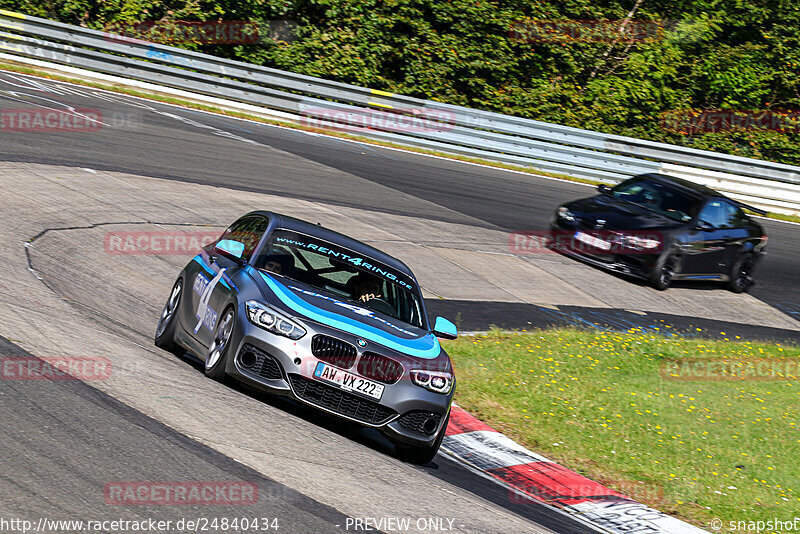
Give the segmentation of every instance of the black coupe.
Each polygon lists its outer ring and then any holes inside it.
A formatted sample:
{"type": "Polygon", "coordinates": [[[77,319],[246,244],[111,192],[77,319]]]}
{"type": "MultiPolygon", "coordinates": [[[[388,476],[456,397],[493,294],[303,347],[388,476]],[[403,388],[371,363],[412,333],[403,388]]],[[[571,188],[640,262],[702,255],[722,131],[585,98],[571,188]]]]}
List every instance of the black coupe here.
{"type": "Polygon", "coordinates": [[[746,292],[753,284],[753,271],[759,259],[765,252],[767,237],[763,227],[746,214],[745,209],[764,216],[766,212],[741,203],[704,186],[674,177],[653,173],[639,175],[611,187],[598,185],[599,195],[566,203],[558,207],[551,222],[550,238],[552,248],[603,268],[644,279],[661,291],[668,288],[674,280],[715,280],[725,282],[733,292],[746,292]]]}

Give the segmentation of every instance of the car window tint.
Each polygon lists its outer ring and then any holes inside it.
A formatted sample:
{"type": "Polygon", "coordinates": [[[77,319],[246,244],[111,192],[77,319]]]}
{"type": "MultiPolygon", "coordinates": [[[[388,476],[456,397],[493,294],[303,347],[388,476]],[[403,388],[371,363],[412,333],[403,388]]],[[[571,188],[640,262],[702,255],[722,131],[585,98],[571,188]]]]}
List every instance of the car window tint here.
{"type": "Polygon", "coordinates": [[[697,199],[663,183],[635,178],[619,184],[611,189],[611,194],[615,197],[631,203],[639,205],[678,221],[690,221],[697,208],[699,203],[697,199]]]}
{"type": "Polygon", "coordinates": [[[743,226],[747,224],[747,218],[740,208],[726,201],[719,199],[713,199],[706,203],[699,216],[700,220],[704,221],[712,225],[716,228],[734,228],[743,226]]]}
{"type": "Polygon", "coordinates": [[[226,239],[244,243],[244,251],[241,257],[247,262],[267,228],[268,222],[266,218],[259,216],[251,216],[242,218],[231,225],[222,235],[220,240],[226,239]]]}
{"type": "Polygon", "coordinates": [[[336,244],[290,230],[276,229],[263,246],[259,256],[251,263],[254,267],[301,282],[341,299],[348,299],[357,303],[359,307],[369,308],[417,327],[424,326],[419,291],[413,278],[370,258],[336,244]],[[375,297],[363,301],[360,296],[369,294],[375,297]]]}
{"type": "Polygon", "coordinates": [[[744,227],[749,225],[749,220],[741,208],[738,207],[729,203],[725,203],[728,205],[728,214],[727,219],[726,226],[730,228],[739,228],[744,227]]]}
{"type": "Polygon", "coordinates": [[[724,221],[724,213],[723,202],[718,200],[711,200],[705,204],[699,215],[699,219],[711,225],[716,228],[721,227],[724,221]]]}

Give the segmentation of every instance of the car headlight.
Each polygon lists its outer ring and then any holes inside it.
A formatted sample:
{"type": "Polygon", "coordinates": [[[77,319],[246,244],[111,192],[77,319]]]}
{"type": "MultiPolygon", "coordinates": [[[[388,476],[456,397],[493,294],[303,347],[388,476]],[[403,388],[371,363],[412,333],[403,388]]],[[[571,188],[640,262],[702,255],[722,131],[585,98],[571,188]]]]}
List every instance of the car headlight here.
{"type": "Polygon", "coordinates": [[[262,328],[274,334],[283,336],[295,340],[302,338],[306,334],[306,330],[283,316],[269,306],[253,300],[251,300],[246,303],[247,314],[249,319],[253,324],[262,328]]]}
{"type": "Polygon", "coordinates": [[[572,214],[568,208],[563,206],[558,208],[557,213],[558,217],[565,220],[569,222],[573,222],[576,220],[574,214],[572,214]]]}
{"type": "Polygon", "coordinates": [[[411,370],[410,373],[411,380],[417,385],[436,393],[445,394],[449,394],[452,389],[454,381],[452,373],[444,372],[421,370],[411,370]]]}
{"type": "Polygon", "coordinates": [[[638,236],[625,236],[623,239],[624,244],[632,247],[646,249],[652,249],[660,246],[662,242],[657,239],[646,238],[638,236]]]}

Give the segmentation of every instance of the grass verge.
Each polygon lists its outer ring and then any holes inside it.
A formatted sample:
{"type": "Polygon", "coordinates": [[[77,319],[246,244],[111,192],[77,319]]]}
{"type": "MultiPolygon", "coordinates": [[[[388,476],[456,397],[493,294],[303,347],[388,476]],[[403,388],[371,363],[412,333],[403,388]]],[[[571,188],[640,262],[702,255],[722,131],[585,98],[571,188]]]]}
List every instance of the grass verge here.
{"type": "Polygon", "coordinates": [[[445,343],[458,373],[457,403],[483,420],[528,447],[576,471],[665,512],[705,527],[714,516],[725,521],[791,519],[800,507],[800,435],[797,422],[800,409],[800,373],[777,379],[764,369],[795,370],[800,362],[800,348],[747,342],[712,341],[645,334],[634,330],[622,334],[570,329],[555,329],[523,333],[492,332],[445,343]],[[766,360],[769,366],[735,379],[706,379],[664,366],[671,360],[695,358],[708,370],[710,361],[724,358],[736,365],[766,360]]]}

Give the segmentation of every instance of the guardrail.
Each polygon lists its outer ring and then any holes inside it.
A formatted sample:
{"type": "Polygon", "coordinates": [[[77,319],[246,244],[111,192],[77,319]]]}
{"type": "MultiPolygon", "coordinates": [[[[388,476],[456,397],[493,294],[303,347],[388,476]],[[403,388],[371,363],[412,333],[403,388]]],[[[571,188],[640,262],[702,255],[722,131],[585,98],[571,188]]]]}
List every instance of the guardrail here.
{"type": "Polygon", "coordinates": [[[757,206],[784,213],[800,213],[800,167],[591,131],[425,100],[264,67],[21,14],[0,10],[0,50],[19,56],[56,63],[290,113],[306,123],[324,128],[346,129],[366,137],[445,152],[530,167],[542,171],[607,182],[617,182],[643,172],[664,172],[708,184],[757,206]]]}

